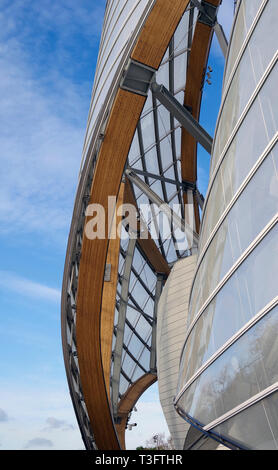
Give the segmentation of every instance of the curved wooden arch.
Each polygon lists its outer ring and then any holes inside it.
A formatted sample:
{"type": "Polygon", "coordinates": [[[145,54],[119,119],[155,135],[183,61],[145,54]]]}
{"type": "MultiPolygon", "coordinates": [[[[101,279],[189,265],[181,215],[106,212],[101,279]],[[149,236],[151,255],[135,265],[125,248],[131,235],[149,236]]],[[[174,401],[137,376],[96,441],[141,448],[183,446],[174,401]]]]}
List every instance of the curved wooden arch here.
{"type": "Polygon", "coordinates": [[[145,391],[153,384],[157,381],[157,376],[152,374],[145,374],[129,387],[129,388],[121,400],[118,407],[118,415],[121,421],[116,427],[122,449],[125,449],[125,434],[128,417],[129,413],[131,412],[138,400],[145,391]]]}
{"type": "MultiPolygon", "coordinates": [[[[77,308],[76,327],[78,358],[83,392],[97,447],[102,450],[117,450],[121,448],[113,420],[106,388],[102,363],[100,334],[101,324],[100,318],[102,301],[103,282],[108,246],[108,238],[91,240],[84,237],[82,245],[82,254],[80,263],[77,299],[77,308]]],[[[100,150],[92,184],[90,202],[102,205],[105,209],[106,215],[108,210],[108,196],[118,195],[120,185],[125,163],[135,130],[145,102],[144,97],[120,89],[117,93],[106,128],[105,137],[100,150]]],[[[158,68],[176,28],[190,0],[157,0],[149,15],[132,54],[132,58],[155,69],[158,68]]]]}
{"type": "MultiPolygon", "coordinates": [[[[102,296],[101,317],[101,335],[100,339],[101,345],[101,349],[102,363],[108,398],[110,401],[110,380],[111,358],[115,307],[115,302],[117,290],[118,276],[118,270],[120,246],[120,238],[117,232],[115,239],[109,240],[108,252],[107,253],[106,264],[110,264],[110,280],[104,283],[102,296]]],[[[114,218],[117,228],[121,222],[121,218],[118,214],[119,207],[124,203],[125,185],[126,184],[122,183],[120,189],[114,215],[114,218]]]]}
{"type": "MultiPolygon", "coordinates": [[[[184,105],[190,109],[194,118],[199,121],[203,85],[210,47],[213,34],[213,27],[198,21],[197,22],[195,29],[189,61],[187,73],[184,101],[184,105]]],[[[197,144],[195,139],[183,127],[182,132],[181,155],[181,164],[182,180],[195,184],[197,180],[197,144]]],[[[200,226],[200,218],[198,204],[195,196],[194,199],[194,209],[195,215],[196,231],[199,232],[200,226]]],[[[205,0],[209,3],[218,7],[222,0],[205,0]]],[[[189,204],[186,191],[184,194],[184,205],[189,204]]]]}

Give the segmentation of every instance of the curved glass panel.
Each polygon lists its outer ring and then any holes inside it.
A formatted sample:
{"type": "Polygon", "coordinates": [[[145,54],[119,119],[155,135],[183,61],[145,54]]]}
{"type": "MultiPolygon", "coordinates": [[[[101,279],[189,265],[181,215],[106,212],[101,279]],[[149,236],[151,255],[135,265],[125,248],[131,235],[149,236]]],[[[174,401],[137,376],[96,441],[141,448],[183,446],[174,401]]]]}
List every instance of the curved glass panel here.
{"type": "Polygon", "coordinates": [[[185,384],[204,363],[236,333],[277,295],[277,287],[273,277],[273,273],[278,273],[278,249],[277,245],[278,227],[277,223],[271,231],[255,249],[226,283],[204,311],[194,326],[186,342],[182,357],[179,390],[185,384]]]}
{"type": "Polygon", "coordinates": [[[224,80],[224,89],[230,77],[233,68],[238,57],[242,46],[246,38],[247,34],[260,7],[264,0],[248,0],[246,1],[240,2],[239,10],[237,16],[230,46],[230,50],[227,63],[224,80]]]}
{"type": "Polygon", "coordinates": [[[229,89],[222,112],[217,131],[217,135],[215,140],[214,149],[211,167],[211,173],[214,170],[225,145],[233,131],[243,110],[264,73],[266,69],[277,50],[276,20],[278,13],[278,3],[273,0],[269,0],[245,50],[229,89]]]}
{"type": "Polygon", "coordinates": [[[192,293],[192,311],[197,313],[202,306],[216,287],[219,282],[248,247],[251,243],[277,212],[278,202],[278,150],[277,143],[272,152],[269,154],[235,203],[217,231],[210,244],[198,272],[192,293]],[[210,276],[207,275],[209,266],[210,268],[210,276]]]}
{"type": "Polygon", "coordinates": [[[278,392],[271,394],[271,395],[260,402],[255,404],[233,417],[213,429],[214,432],[221,436],[225,436],[230,439],[246,446],[252,450],[278,450],[278,419],[277,408],[278,392]]]}
{"type": "MultiPolygon", "coordinates": [[[[150,90],[135,133],[128,157],[128,165],[148,187],[175,210],[175,205],[183,206],[180,166],[179,166],[181,134],[180,130],[181,126],[171,115],[168,110],[157,101],[150,90]]],[[[122,398],[130,385],[150,371],[151,343],[155,300],[156,276],[136,244],[131,268],[127,299],[123,299],[127,303],[121,364],[118,401],[122,398]]],[[[172,39],[156,74],[156,82],[165,85],[179,101],[183,104],[186,78],[187,55],[189,48],[190,33],[194,32],[194,23],[189,25],[190,11],[187,11],[182,18],[172,39]]],[[[157,207],[154,203],[144,216],[147,225],[161,254],[169,262],[175,262],[182,254],[177,246],[173,231],[169,224],[169,231],[162,231],[161,215],[157,207]]],[[[119,278],[114,324],[113,352],[115,351],[117,330],[119,319],[118,313],[120,304],[123,300],[121,294],[122,279],[128,247],[128,241],[122,237],[119,261],[119,278]]],[[[138,207],[143,204],[149,207],[149,198],[136,185],[131,183],[135,198],[138,207]]],[[[113,378],[113,365],[110,372],[113,378]]]]}
{"type": "Polygon", "coordinates": [[[278,308],[276,307],[221,355],[214,361],[184,393],[179,400],[179,406],[188,414],[204,425],[207,425],[273,384],[278,381],[278,363],[275,358],[278,345],[278,308]]]}

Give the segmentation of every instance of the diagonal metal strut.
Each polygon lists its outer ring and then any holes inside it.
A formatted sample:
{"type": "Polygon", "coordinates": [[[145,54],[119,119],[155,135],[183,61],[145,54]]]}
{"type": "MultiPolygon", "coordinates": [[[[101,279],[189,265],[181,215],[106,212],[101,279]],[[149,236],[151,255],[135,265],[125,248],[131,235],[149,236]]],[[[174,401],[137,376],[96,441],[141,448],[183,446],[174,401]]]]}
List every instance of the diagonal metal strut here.
{"type": "Polygon", "coordinates": [[[153,92],[155,96],[160,102],[180,123],[205,149],[211,155],[213,139],[203,128],[199,123],[185,107],[162,85],[160,85],[155,82],[153,82],[151,86],[153,92]]]}

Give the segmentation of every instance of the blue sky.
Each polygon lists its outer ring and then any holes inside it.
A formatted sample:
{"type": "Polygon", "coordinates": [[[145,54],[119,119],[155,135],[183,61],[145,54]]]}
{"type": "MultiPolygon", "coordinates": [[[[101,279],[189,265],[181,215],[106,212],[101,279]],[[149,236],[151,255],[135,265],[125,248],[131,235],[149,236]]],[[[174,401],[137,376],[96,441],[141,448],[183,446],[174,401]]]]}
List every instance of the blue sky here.
{"type": "MultiPolygon", "coordinates": [[[[72,408],[64,370],[60,334],[60,295],[66,247],[76,188],[105,4],[105,0],[84,0],[77,2],[70,0],[10,1],[2,0],[0,4],[0,100],[0,139],[1,171],[0,198],[0,233],[1,253],[0,276],[1,333],[0,354],[1,385],[0,390],[0,449],[82,449],[83,445],[72,408]]],[[[157,399],[157,388],[153,387],[138,404],[137,427],[129,433],[127,441],[130,447],[143,444],[158,428],[168,433],[157,399]],[[143,418],[151,412],[153,419],[143,426],[143,418]]],[[[214,45],[212,63],[214,69],[212,86],[205,88],[204,98],[211,112],[202,113],[202,123],[212,133],[220,98],[219,91],[223,61],[218,45],[214,45]]],[[[199,172],[201,189],[205,191],[208,175],[208,155],[201,155],[199,172]]],[[[229,29],[232,0],[223,0],[223,17],[229,29]]]]}

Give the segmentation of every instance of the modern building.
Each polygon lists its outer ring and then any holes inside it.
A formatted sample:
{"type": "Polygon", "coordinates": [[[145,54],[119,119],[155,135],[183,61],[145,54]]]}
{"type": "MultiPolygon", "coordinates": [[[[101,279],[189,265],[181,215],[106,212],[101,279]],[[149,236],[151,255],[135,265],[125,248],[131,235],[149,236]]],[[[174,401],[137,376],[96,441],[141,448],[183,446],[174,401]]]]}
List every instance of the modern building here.
{"type": "Polygon", "coordinates": [[[237,10],[226,67],[221,107],[217,124],[211,163],[209,188],[204,208],[201,235],[198,250],[198,259],[191,292],[186,339],[182,354],[178,391],[175,401],[178,412],[201,430],[225,439],[242,448],[261,449],[278,449],[278,384],[277,341],[278,311],[277,307],[278,231],[277,221],[278,197],[278,153],[277,149],[278,111],[278,96],[274,89],[278,79],[277,56],[278,37],[276,23],[278,16],[278,3],[274,1],[253,1],[243,0],[237,10]]]}
{"type": "Polygon", "coordinates": [[[277,292],[276,283],[278,263],[277,212],[278,203],[277,142],[278,96],[275,89],[276,79],[278,0],[229,0],[235,7],[233,28],[229,43],[218,21],[222,0],[107,0],[106,9],[65,264],[62,299],[62,334],[64,358],[71,397],[86,449],[114,450],[125,449],[125,430],[133,425],[131,418],[136,403],[145,390],[157,380],[162,408],[176,449],[216,449],[222,446],[232,449],[278,449],[277,360],[277,292]],[[208,61],[212,39],[215,33],[226,61],[220,110],[213,138],[199,122],[204,86],[209,94],[212,71],[208,61]],[[201,152],[211,159],[209,184],[205,200],[198,187],[197,158],[201,152]]]}

